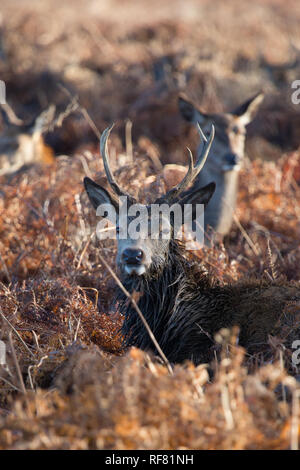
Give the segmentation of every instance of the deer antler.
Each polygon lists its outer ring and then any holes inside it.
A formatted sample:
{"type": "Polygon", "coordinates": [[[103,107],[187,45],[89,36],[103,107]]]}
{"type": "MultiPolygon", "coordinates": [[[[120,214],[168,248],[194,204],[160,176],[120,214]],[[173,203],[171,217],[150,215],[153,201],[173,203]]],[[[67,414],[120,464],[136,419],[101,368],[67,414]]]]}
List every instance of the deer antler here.
{"type": "MultiPolygon", "coordinates": [[[[162,200],[169,203],[178,198],[178,197],[194,180],[200,172],[206,161],[214,138],[215,130],[213,125],[211,126],[211,130],[208,140],[204,134],[198,122],[198,131],[202,140],[202,148],[194,166],[192,151],[188,147],[189,157],[189,168],[183,180],[176,186],[169,191],[162,197],[157,200],[157,202],[162,200]]],[[[125,196],[129,198],[131,202],[135,202],[135,199],[125,191],[120,188],[111,171],[109,163],[108,142],[109,135],[114,125],[113,123],[112,125],[104,130],[100,139],[100,150],[103,160],[106,175],[109,183],[114,192],[119,196],[125,196]]]]}
{"type": "Polygon", "coordinates": [[[160,199],[166,202],[170,203],[176,199],[194,180],[200,172],[204,165],[208,156],[214,138],[215,130],[213,124],[211,127],[211,131],[208,140],[205,136],[198,122],[197,125],[198,131],[202,140],[202,147],[199,155],[194,166],[193,161],[193,156],[191,151],[188,147],[189,157],[189,167],[187,172],[182,181],[176,186],[169,191],[160,199]]]}
{"type": "Polygon", "coordinates": [[[101,136],[100,141],[100,152],[102,156],[105,171],[109,184],[115,193],[119,196],[125,196],[129,198],[132,202],[136,200],[130,195],[126,191],[122,190],[114,178],[110,168],[109,162],[108,143],[108,139],[111,131],[115,124],[113,124],[104,130],[101,136]]]}

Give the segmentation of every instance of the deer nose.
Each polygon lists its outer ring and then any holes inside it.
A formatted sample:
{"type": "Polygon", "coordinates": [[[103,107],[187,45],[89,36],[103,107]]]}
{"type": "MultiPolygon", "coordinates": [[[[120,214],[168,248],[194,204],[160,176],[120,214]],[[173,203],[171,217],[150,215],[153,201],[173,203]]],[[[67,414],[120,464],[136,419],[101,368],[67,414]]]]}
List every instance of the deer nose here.
{"type": "Polygon", "coordinates": [[[122,254],[122,259],[124,263],[129,264],[141,264],[142,259],[144,254],[142,250],[140,249],[130,248],[128,248],[124,250],[122,254]]]}
{"type": "Polygon", "coordinates": [[[238,165],[239,161],[239,158],[237,154],[233,153],[230,153],[225,156],[225,160],[227,165],[230,166],[234,167],[234,166],[238,165]]]}

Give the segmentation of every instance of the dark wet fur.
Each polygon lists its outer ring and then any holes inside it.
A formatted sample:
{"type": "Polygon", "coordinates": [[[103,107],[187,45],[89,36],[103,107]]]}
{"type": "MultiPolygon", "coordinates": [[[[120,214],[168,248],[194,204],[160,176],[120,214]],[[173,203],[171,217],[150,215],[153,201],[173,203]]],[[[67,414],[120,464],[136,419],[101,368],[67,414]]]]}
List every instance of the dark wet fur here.
{"type": "MultiPolygon", "coordinates": [[[[223,287],[217,282],[213,282],[197,263],[193,263],[185,258],[183,248],[172,240],[165,263],[161,266],[152,266],[146,277],[127,278],[123,280],[125,287],[131,292],[136,291],[140,292],[139,306],[160,346],[170,362],[179,363],[188,359],[196,363],[206,362],[212,359],[215,351],[214,334],[222,328],[236,325],[240,327],[239,343],[251,353],[264,351],[268,343],[268,335],[272,332],[276,333],[276,327],[282,321],[289,320],[284,310],[286,303],[300,301],[300,283],[269,283],[256,280],[223,287]]],[[[156,352],[155,348],[135,309],[122,292],[118,292],[117,298],[121,312],[124,316],[122,331],[127,346],[133,345],[145,350],[156,352]]],[[[300,327],[291,330],[293,338],[300,337],[300,327]]]]}

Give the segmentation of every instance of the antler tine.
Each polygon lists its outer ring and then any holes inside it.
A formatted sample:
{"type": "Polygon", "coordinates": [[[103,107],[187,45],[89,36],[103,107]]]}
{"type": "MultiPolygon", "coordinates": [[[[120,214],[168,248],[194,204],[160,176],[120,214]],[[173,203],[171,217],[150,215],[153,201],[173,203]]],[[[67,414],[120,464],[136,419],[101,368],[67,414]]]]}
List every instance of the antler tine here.
{"type": "Polygon", "coordinates": [[[207,139],[200,126],[199,122],[197,122],[197,128],[200,138],[200,155],[202,154],[204,147],[206,141],[207,143],[207,139]]]}
{"type": "Polygon", "coordinates": [[[100,153],[101,153],[104,165],[105,172],[109,183],[111,187],[118,196],[125,196],[129,197],[133,199],[126,191],[122,190],[115,180],[110,168],[109,162],[108,143],[108,139],[111,131],[114,126],[114,124],[111,125],[111,126],[105,129],[101,135],[100,142],[100,153]]]}
{"type": "Polygon", "coordinates": [[[199,134],[201,135],[203,139],[204,145],[201,150],[194,167],[192,153],[188,147],[190,160],[189,163],[189,168],[187,173],[180,184],[177,187],[180,193],[193,181],[200,172],[204,165],[208,156],[214,137],[215,130],[213,125],[212,125],[210,134],[208,140],[204,135],[199,123],[197,123],[198,129],[199,134]]]}
{"type": "Polygon", "coordinates": [[[174,196],[176,191],[177,194],[179,190],[179,192],[180,192],[188,186],[190,182],[193,178],[194,166],[193,160],[193,156],[192,152],[189,147],[187,147],[189,159],[189,167],[187,172],[183,179],[178,185],[174,187],[171,191],[174,191],[174,196]]]}
{"type": "Polygon", "coordinates": [[[193,156],[191,151],[188,147],[189,155],[189,167],[187,172],[182,181],[176,186],[169,191],[162,199],[166,200],[170,202],[179,196],[193,181],[200,172],[204,165],[208,156],[212,143],[214,138],[215,130],[214,126],[212,125],[210,134],[208,140],[204,135],[202,129],[198,123],[198,131],[203,140],[204,144],[197,159],[195,166],[194,167],[193,160],[193,156]]]}
{"type": "Polygon", "coordinates": [[[211,126],[211,130],[208,139],[207,139],[202,130],[199,123],[197,123],[197,127],[200,137],[201,135],[202,140],[202,144],[200,153],[195,165],[195,168],[197,168],[197,174],[200,172],[204,165],[208,156],[215,134],[215,128],[213,124],[211,126]]]}

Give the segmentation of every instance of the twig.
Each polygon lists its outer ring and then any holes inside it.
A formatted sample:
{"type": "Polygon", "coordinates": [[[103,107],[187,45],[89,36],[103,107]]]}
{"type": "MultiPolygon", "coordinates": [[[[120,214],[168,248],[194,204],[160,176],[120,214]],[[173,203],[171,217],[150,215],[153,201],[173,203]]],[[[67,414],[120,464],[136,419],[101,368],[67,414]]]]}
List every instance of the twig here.
{"type": "Polygon", "coordinates": [[[81,265],[82,260],[87,249],[95,233],[94,231],[90,236],[85,245],[82,251],[79,259],[77,265],[76,270],[80,270],[79,269],[81,265]]]}
{"type": "Polygon", "coordinates": [[[269,259],[269,265],[271,272],[273,280],[274,282],[278,277],[275,267],[274,263],[272,260],[272,251],[270,245],[270,240],[271,239],[267,238],[267,251],[269,259]]]}
{"type": "Polygon", "coordinates": [[[236,223],[245,239],[252,250],[257,257],[259,256],[259,253],[255,245],[250,237],[244,228],[241,224],[238,218],[234,212],[233,216],[235,223],[236,223]]]}
{"type": "Polygon", "coordinates": [[[130,158],[131,163],[133,160],[133,154],[132,135],[132,123],[129,119],[126,121],[125,130],[126,149],[126,153],[130,158]]]}
{"type": "Polygon", "coordinates": [[[84,239],[86,239],[87,235],[86,227],[85,224],[83,216],[82,208],[80,198],[80,193],[79,195],[78,193],[74,195],[74,197],[76,208],[78,213],[79,221],[81,229],[84,239]]]}
{"type": "Polygon", "coordinates": [[[101,134],[88,112],[80,103],[77,96],[72,95],[70,91],[65,87],[61,84],[58,84],[59,88],[66,94],[68,95],[71,100],[74,106],[76,104],[78,108],[87,121],[93,131],[99,140],[100,140],[101,134]]]}
{"type": "Polygon", "coordinates": [[[91,128],[99,140],[100,140],[101,134],[94,122],[90,116],[87,110],[78,103],[79,104],[79,108],[82,114],[85,118],[89,124],[91,128]]]}
{"type": "Polygon", "coordinates": [[[74,342],[78,341],[77,340],[78,333],[81,321],[80,316],[79,319],[78,319],[76,328],[74,336],[74,342]]]}
{"type": "MultiPolygon", "coordinates": [[[[87,290],[91,290],[96,292],[95,299],[95,308],[97,308],[98,303],[99,293],[97,289],[96,288],[88,287],[79,287],[79,289],[84,291],[87,290]]],[[[86,300],[86,295],[85,298],[86,300]]]]}
{"type": "Polygon", "coordinates": [[[15,328],[5,316],[2,311],[1,305],[0,307],[0,314],[2,318],[6,321],[12,330],[16,335],[28,352],[33,356],[35,356],[34,355],[30,349],[28,347],[18,332],[15,328]]]}
{"type": "Polygon", "coordinates": [[[26,395],[26,389],[24,383],[23,378],[18,360],[16,354],[12,339],[12,332],[11,330],[8,334],[9,342],[12,354],[13,359],[17,373],[20,384],[21,389],[22,393],[26,395]]]}
{"type": "Polygon", "coordinates": [[[34,390],[34,387],[31,374],[31,369],[35,368],[39,368],[42,365],[43,361],[49,357],[48,355],[44,355],[40,360],[38,364],[34,365],[33,364],[28,367],[28,375],[30,383],[32,390],[34,390]]]}
{"type": "Polygon", "coordinates": [[[0,105],[0,109],[1,109],[5,112],[8,119],[9,124],[12,124],[18,126],[22,126],[24,123],[25,125],[24,120],[23,120],[16,116],[16,115],[14,111],[11,106],[7,103],[0,105]]]}
{"type": "Polygon", "coordinates": [[[225,418],[227,431],[228,430],[232,430],[234,426],[234,422],[231,409],[230,408],[230,404],[228,388],[226,385],[223,385],[221,389],[221,400],[225,418]]]}
{"type": "Polygon", "coordinates": [[[22,390],[21,390],[9,381],[3,377],[1,376],[0,375],[0,380],[2,381],[11,387],[15,390],[19,392],[22,392],[22,390]]]}
{"type": "Polygon", "coordinates": [[[87,162],[86,159],[85,155],[79,155],[80,160],[81,162],[86,175],[91,178],[92,178],[92,174],[90,170],[87,162]]]}

